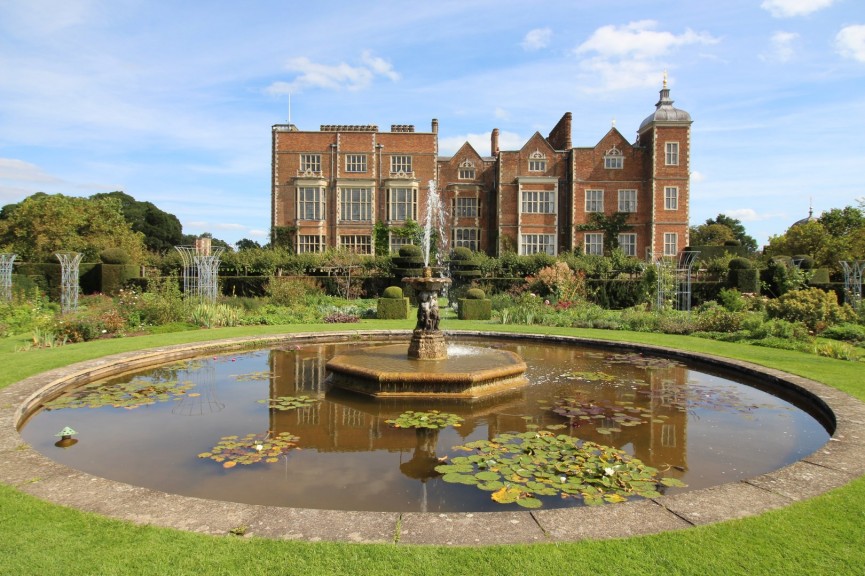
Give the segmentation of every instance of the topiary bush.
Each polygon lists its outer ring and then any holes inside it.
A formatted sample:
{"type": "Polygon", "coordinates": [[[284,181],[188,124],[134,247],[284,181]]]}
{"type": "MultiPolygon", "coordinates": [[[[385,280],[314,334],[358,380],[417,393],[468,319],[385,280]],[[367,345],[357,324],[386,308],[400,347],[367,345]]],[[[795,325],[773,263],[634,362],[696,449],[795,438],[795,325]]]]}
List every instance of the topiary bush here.
{"type": "Polygon", "coordinates": [[[404,297],[403,291],[401,287],[397,286],[389,286],[383,291],[382,298],[393,299],[400,299],[404,297]]]}
{"type": "Polygon", "coordinates": [[[458,301],[458,318],[461,320],[487,320],[491,319],[492,311],[492,301],[488,299],[465,298],[458,301]]]}
{"type": "Polygon", "coordinates": [[[730,259],[728,265],[728,270],[739,270],[750,269],[754,268],[753,262],[750,259],[742,257],[737,257],[730,259]]]}
{"type": "Polygon", "coordinates": [[[482,300],[486,299],[486,295],[484,291],[479,288],[472,288],[467,290],[465,298],[475,300],[482,300]]]}
{"type": "Polygon", "coordinates": [[[116,264],[118,265],[130,263],[131,258],[127,251],[118,247],[114,247],[110,248],[107,248],[101,251],[99,255],[101,262],[105,264],[116,264]]]}

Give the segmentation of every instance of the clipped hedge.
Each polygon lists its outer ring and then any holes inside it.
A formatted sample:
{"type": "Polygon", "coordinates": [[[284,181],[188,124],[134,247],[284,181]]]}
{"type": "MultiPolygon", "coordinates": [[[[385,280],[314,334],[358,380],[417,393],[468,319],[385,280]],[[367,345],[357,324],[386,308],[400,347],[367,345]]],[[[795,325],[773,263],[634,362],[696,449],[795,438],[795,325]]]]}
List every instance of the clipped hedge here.
{"type": "Polygon", "coordinates": [[[458,318],[461,320],[488,320],[491,318],[492,306],[492,301],[488,299],[483,299],[463,298],[458,300],[458,318]]]}
{"type": "Polygon", "coordinates": [[[410,307],[408,296],[400,298],[380,298],[377,304],[376,319],[406,319],[409,317],[410,307]]]}
{"type": "Polygon", "coordinates": [[[759,293],[760,281],[760,271],[754,268],[735,269],[731,267],[728,272],[727,279],[727,288],[734,288],[743,293],[759,293]]]}

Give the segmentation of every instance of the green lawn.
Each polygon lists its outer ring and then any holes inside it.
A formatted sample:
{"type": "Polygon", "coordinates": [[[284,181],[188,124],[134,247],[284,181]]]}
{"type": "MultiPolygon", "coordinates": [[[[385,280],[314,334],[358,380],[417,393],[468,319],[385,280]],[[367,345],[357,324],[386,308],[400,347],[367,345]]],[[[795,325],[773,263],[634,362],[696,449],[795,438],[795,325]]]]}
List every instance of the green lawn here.
{"type": "MultiPolygon", "coordinates": [[[[215,537],[127,524],[41,502],[7,486],[0,486],[0,575],[120,575],[145,574],[197,575],[320,574],[557,574],[665,574],[865,574],[865,476],[822,496],[756,517],[677,532],[623,540],[472,548],[287,542],[229,536],[215,537]]],[[[101,341],[52,349],[15,352],[24,339],[0,339],[0,387],[53,367],[112,353],[167,344],[267,333],[413,327],[412,321],[366,321],[362,324],[239,328],[207,330],[101,341]]],[[[827,383],[864,400],[863,365],[793,352],[670,335],[535,327],[531,331],[640,342],[729,356],[784,370],[827,383]]],[[[520,331],[526,328],[447,319],[446,329],[520,331]]]]}

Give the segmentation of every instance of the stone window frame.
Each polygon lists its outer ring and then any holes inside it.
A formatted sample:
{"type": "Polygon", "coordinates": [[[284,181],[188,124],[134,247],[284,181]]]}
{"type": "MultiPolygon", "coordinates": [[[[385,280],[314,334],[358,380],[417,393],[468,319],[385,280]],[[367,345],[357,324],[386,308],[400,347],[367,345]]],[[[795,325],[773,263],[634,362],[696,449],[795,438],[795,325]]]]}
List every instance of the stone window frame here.
{"type": "Polygon", "coordinates": [[[325,236],[323,235],[313,234],[315,235],[298,235],[296,245],[295,247],[298,254],[303,253],[318,253],[323,252],[326,245],[325,242],[325,236]]]}
{"type": "Polygon", "coordinates": [[[391,174],[410,174],[413,172],[412,163],[412,155],[394,155],[390,157],[391,164],[390,169],[391,174]]]}
{"type": "Polygon", "coordinates": [[[452,243],[453,247],[466,247],[473,251],[479,251],[480,230],[476,227],[457,227],[452,229],[452,243]]]}
{"type": "Polygon", "coordinates": [[[678,166],[680,158],[679,146],[679,142],[675,141],[665,142],[665,165],[672,166],[678,166]]]}
{"type": "Polygon", "coordinates": [[[622,212],[633,213],[637,212],[637,199],[638,193],[637,189],[618,189],[618,212],[622,212]],[[626,197],[631,195],[631,198],[626,197]]]}
{"type": "Polygon", "coordinates": [[[538,253],[546,253],[555,256],[556,244],[556,239],[555,234],[522,234],[520,240],[520,255],[528,255],[538,253]]]}
{"type": "Polygon", "coordinates": [[[679,209],[678,194],[679,187],[675,186],[664,186],[664,210],[669,210],[671,211],[679,209]]]}
{"type": "Polygon", "coordinates": [[[538,150],[537,150],[529,155],[528,164],[528,168],[529,172],[546,172],[547,168],[547,156],[538,150]]]}
{"type": "Polygon", "coordinates": [[[326,216],[326,201],[324,188],[320,186],[298,186],[296,192],[296,200],[297,220],[318,221],[323,221],[326,216]]]}
{"type": "Polygon", "coordinates": [[[604,213],[604,189],[585,189],[585,212],[589,213],[594,212],[604,213]]]}
{"type": "Polygon", "coordinates": [[[388,218],[389,222],[403,222],[409,220],[418,221],[418,191],[416,187],[387,187],[386,205],[388,218]],[[395,196],[405,194],[407,198],[394,198],[395,196]],[[400,211],[398,207],[404,207],[400,211]],[[403,216],[402,218],[397,216],[403,216]]]}
{"type": "Polygon", "coordinates": [[[626,256],[636,257],[637,253],[637,233],[620,233],[618,236],[618,241],[619,247],[626,256]]]}
{"type": "Polygon", "coordinates": [[[663,249],[663,256],[676,256],[678,253],[678,233],[668,232],[663,235],[664,244],[663,249]]]}
{"type": "Polygon", "coordinates": [[[604,156],[604,169],[623,169],[623,160],[624,158],[622,152],[617,147],[613,146],[610,150],[608,150],[604,156]]]}
{"type": "Polygon", "coordinates": [[[367,154],[346,154],[345,159],[345,169],[346,173],[363,173],[367,172],[367,154]]]}
{"type": "Polygon", "coordinates": [[[344,222],[371,222],[374,209],[373,203],[374,197],[374,192],[371,187],[363,186],[351,186],[339,188],[340,204],[339,221],[344,222]],[[359,218],[353,218],[355,210],[359,210],[359,218]],[[361,197],[357,199],[353,198],[354,193],[360,193],[361,197]],[[362,198],[365,192],[366,198],[362,198]]]}
{"type": "Polygon", "coordinates": [[[476,177],[476,173],[475,166],[473,162],[467,159],[466,159],[458,165],[458,179],[463,180],[474,180],[476,177]]]}
{"type": "Polygon", "coordinates": [[[602,256],[604,247],[603,244],[603,238],[604,234],[599,232],[588,232],[584,234],[583,252],[587,255],[598,255],[602,256]]]}
{"type": "Polygon", "coordinates": [[[372,254],[372,236],[368,234],[348,234],[339,236],[339,247],[357,254],[372,254]]]}
{"type": "Polygon", "coordinates": [[[556,191],[550,190],[522,190],[521,207],[521,213],[553,214],[557,214],[556,191]]]}

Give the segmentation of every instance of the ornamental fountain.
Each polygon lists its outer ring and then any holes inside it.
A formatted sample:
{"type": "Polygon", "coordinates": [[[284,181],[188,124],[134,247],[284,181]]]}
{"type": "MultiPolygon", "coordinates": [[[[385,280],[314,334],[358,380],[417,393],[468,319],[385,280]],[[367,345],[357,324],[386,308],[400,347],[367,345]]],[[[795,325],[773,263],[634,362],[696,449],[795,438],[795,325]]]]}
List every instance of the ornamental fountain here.
{"type": "Polygon", "coordinates": [[[326,364],[333,386],[379,398],[423,398],[473,400],[519,388],[528,384],[524,375],[527,365],[517,354],[509,351],[477,347],[461,346],[449,347],[444,334],[440,329],[439,296],[451,282],[449,278],[434,276],[430,260],[433,225],[443,228],[444,214],[440,197],[436,190],[435,181],[430,180],[423,240],[424,264],[422,277],[404,277],[401,282],[413,287],[418,303],[417,321],[407,351],[404,344],[371,347],[335,356],[326,364]]]}

